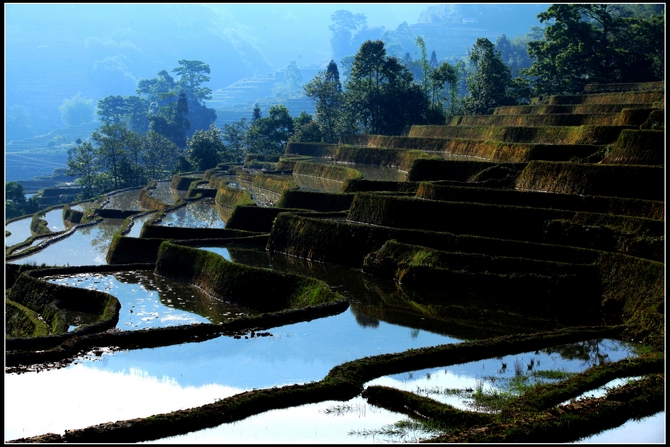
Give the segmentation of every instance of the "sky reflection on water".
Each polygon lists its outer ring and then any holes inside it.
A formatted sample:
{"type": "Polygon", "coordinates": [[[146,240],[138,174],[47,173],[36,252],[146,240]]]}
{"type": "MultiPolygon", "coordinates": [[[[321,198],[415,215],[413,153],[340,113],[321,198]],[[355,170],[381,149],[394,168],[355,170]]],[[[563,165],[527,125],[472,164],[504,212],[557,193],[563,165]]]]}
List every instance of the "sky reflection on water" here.
{"type": "Polygon", "coordinates": [[[117,327],[122,330],[136,330],[202,323],[210,323],[219,324],[244,315],[253,315],[257,312],[246,309],[212,298],[200,289],[189,284],[164,278],[153,274],[152,270],[120,272],[110,274],[85,274],[44,277],[46,281],[67,286],[103,291],[116,297],[121,305],[117,327]]]}
{"type": "Polygon", "coordinates": [[[10,223],[6,225],[6,231],[9,231],[11,234],[5,237],[5,245],[8,247],[19,243],[24,241],[33,235],[30,229],[30,224],[32,220],[32,216],[27,218],[21,219],[10,223]]]}
{"type": "Polygon", "coordinates": [[[138,417],[138,411],[144,411],[145,416],[195,405],[191,399],[202,399],[202,387],[212,387],[208,402],[245,390],[322,380],[335,365],[366,356],[460,341],[425,331],[417,331],[381,322],[375,327],[360,325],[350,309],[335,316],[268,329],[273,336],[235,339],[231,337],[222,337],[197,343],[103,354],[99,357],[80,359],[78,363],[59,370],[5,375],[5,387],[15,391],[6,394],[5,403],[12,413],[6,420],[6,440],[49,432],[62,433],[66,430],[114,420],[138,417]],[[43,422],[35,422],[34,401],[25,398],[19,390],[30,390],[46,402],[60,402],[56,411],[53,406],[45,405],[43,422]],[[87,396],[96,395],[95,399],[62,399],[62,390],[77,389],[77,395],[87,396]],[[111,402],[107,402],[93,389],[99,387],[114,390],[111,402]],[[172,399],[166,400],[166,385],[158,387],[156,382],[170,385],[174,390],[172,399]],[[48,417],[49,412],[59,413],[48,417]],[[141,384],[146,379],[147,387],[141,384]]]}
{"type": "Polygon", "coordinates": [[[225,223],[221,218],[213,199],[203,199],[195,202],[191,202],[176,210],[166,213],[159,225],[168,226],[195,228],[225,228],[225,223]]]}
{"type": "Polygon", "coordinates": [[[77,228],[72,235],[50,245],[44,249],[29,256],[10,261],[11,263],[22,264],[34,263],[38,265],[44,263],[48,265],[69,265],[73,266],[88,265],[107,265],[106,256],[113,235],[123,224],[123,219],[105,219],[102,223],[91,226],[77,228]]]}
{"type": "Polygon", "coordinates": [[[134,219],[130,231],[125,236],[139,238],[141,233],[142,228],[145,222],[149,221],[154,217],[154,213],[149,213],[145,215],[134,219]]]}
{"type": "Polygon", "coordinates": [[[63,213],[63,207],[55,209],[46,212],[42,219],[46,221],[49,229],[53,232],[63,231],[67,229],[65,225],[62,217],[63,213]]]}

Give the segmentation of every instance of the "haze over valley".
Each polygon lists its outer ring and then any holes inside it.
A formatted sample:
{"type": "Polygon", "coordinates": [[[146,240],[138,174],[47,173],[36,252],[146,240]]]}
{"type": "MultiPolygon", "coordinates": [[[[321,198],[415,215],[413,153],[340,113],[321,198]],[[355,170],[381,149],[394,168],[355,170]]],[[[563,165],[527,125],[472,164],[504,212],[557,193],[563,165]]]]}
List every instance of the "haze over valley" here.
{"type": "Polygon", "coordinates": [[[67,128],[58,109],[64,102],[77,96],[97,105],[98,101],[110,95],[134,96],[139,80],[152,78],[163,69],[170,73],[181,60],[197,60],[209,65],[211,79],[206,85],[214,92],[206,105],[217,112],[216,126],[250,116],[253,104],[258,102],[263,112],[276,103],[284,104],[295,117],[302,111],[314,113],[313,102],[299,90],[287,92],[283,89],[285,68],[294,60],[302,75],[302,84],[307,83],[333,59],[339,64],[342,57],[355,54],[364,40],[385,40],[389,54],[401,57],[408,52],[413,59],[420,56],[414,40],[419,35],[425,39],[428,53],[435,51],[439,60],[456,60],[465,56],[478,37],[485,37],[494,42],[502,33],[510,37],[527,34],[530,27],[540,25],[536,15],[546,9],[547,5],[407,4],[341,4],[5,4],[5,89],[6,181],[29,180],[36,176],[50,175],[55,167],[65,167],[68,147],[78,138],[85,140],[99,124],[94,113],[91,123],[67,128]],[[347,11],[363,20],[350,29],[347,42],[336,42],[332,16],[337,11],[347,11]]]}

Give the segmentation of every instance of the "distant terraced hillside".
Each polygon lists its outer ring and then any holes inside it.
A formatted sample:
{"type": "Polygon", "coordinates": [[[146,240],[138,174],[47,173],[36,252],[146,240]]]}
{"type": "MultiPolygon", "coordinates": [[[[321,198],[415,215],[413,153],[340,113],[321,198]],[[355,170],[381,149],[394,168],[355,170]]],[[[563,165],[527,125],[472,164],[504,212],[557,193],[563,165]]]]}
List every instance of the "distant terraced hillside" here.
{"type": "Polygon", "coordinates": [[[51,175],[55,169],[66,167],[67,159],[67,151],[60,144],[73,144],[79,137],[83,140],[89,138],[92,132],[98,127],[99,123],[88,123],[78,126],[71,126],[54,130],[46,134],[16,141],[11,141],[5,145],[5,181],[29,180],[39,176],[51,175]],[[58,137],[62,138],[54,148],[49,148],[48,143],[58,137]]]}
{"type": "MultiPolygon", "coordinates": [[[[214,91],[211,100],[207,102],[207,106],[216,110],[217,115],[216,126],[222,129],[224,124],[230,124],[244,118],[250,119],[252,115],[254,106],[257,102],[264,116],[267,116],[267,110],[273,105],[280,104],[286,106],[293,117],[298,116],[303,110],[311,114],[315,114],[315,108],[312,100],[304,95],[302,91],[289,95],[272,95],[275,84],[283,82],[282,70],[264,77],[244,78],[224,88],[214,91]]],[[[318,64],[300,68],[303,76],[303,82],[307,83],[314,77],[319,70],[326,69],[318,64]]]]}

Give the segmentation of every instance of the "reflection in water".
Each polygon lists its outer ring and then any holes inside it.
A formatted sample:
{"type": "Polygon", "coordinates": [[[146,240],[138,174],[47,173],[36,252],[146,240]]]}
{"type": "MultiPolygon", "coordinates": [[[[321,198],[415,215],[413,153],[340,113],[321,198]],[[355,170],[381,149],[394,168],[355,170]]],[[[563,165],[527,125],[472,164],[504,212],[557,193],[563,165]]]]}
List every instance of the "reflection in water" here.
{"type": "Polygon", "coordinates": [[[231,256],[227,248],[219,247],[196,247],[199,249],[212,252],[218,254],[228,261],[232,261],[231,256]]]}
{"type": "Polygon", "coordinates": [[[51,210],[45,213],[42,219],[46,221],[49,229],[53,232],[63,231],[67,229],[65,225],[62,217],[63,213],[63,207],[51,210]]]}
{"type": "Polygon", "coordinates": [[[381,408],[370,405],[361,396],[347,401],[327,401],[284,409],[272,410],[232,423],[173,437],[166,438],[146,443],[199,443],[222,444],[245,443],[273,444],[314,443],[325,444],[368,443],[380,442],[378,440],[353,436],[350,431],[363,429],[370,426],[379,426],[394,423],[398,418],[397,414],[381,408]],[[296,421],[300,421],[301,430],[296,430],[296,421]]]}
{"type": "Polygon", "coordinates": [[[162,202],[168,205],[174,205],[179,199],[183,199],[186,195],[187,191],[176,190],[169,188],[170,182],[168,181],[160,181],[156,183],[156,187],[149,190],[151,196],[156,198],[162,202]]]}
{"type": "Polygon", "coordinates": [[[123,219],[106,219],[97,225],[78,228],[73,234],[48,246],[42,250],[29,256],[11,261],[11,263],[24,264],[34,263],[38,265],[44,263],[48,265],[101,265],[106,264],[106,256],[113,234],[122,227],[123,219]]]}
{"type": "Polygon", "coordinates": [[[399,285],[393,281],[364,274],[360,270],[302,259],[277,253],[271,253],[263,249],[241,248],[230,246],[228,250],[233,262],[317,278],[325,282],[342,294],[352,303],[352,309],[355,313],[367,316],[366,323],[375,319],[411,328],[419,328],[466,340],[483,339],[501,335],[527,332],[529,328],[540,331],[561,327],[555,321],[525,318],[519,314],[494,312],[483,306],[468,305],[467,297],[451,296],[447,299],[438,291],[433,298],[424,290],[418,291],[408,287],[399,285]],[[483,314],[495,317],[495,323],[489,318],[482,318],[483,314]]]}
{"type": "MultiPolygon", "coordinates": [[[[7,419],[5,432],[8,439],[52,432],[63,434],[64,430],[110,421],[138,417],[135,402],[139,400],[146,405],[157,401],[144,416],[155,414],[193,405],[189,399],[197,390],[205,387],[222,390],[246,390],[322,380],[335,365],[362,357],[448,343],[455,343],[459,340],[423,331],[416,338],[412,337],[409,329],[381,322],[376,329],[361,327],[350,310],[335,316],[268,329],[272,336],[243,338],[221,337],[200,342],[156,348],[104,353],[99,357],[79,359],[77,364],[70,365],[60,370],[5,375],[6,389],[39,391],[40,400],[51,402],[60,401],[64,389],[76,389],[84,395],[96,395],[95,399],[69,399],[77,405],[67,405],[67,419],[59,416],[65,413],[64,407],[46,406],[53,415],[36,424],[30,401],[19,391],[6,394],[5,405],[13,409],[11,419],[7,419]],[[163,397],[153,395],[154,386],[138,393],[138,388],[125,385],[129,371],[142,371],[136,375],[152,383],[156,378],[192,392],[175,394],[168,405],[163,397]],[[78,382],[98,388],[102,382],[106,390],[114,390],[114,399],[100,406],[101,394],[86,394],[86,390],[73,385],[78,382]],[[108,412],[111,406],[119,407],[112,417],[108,412]],[[49,386],[42,388],[46,376],[49,386]],[[100,382],[101,373],[109,374],[100,382]]],[[[297,429],[294,434],[296,441],[309,434],[297,429]]],[[[224,396],[213,392],[208,397],[212,400],[224,396]]]]}
{"type": "Polygon", "coordinates": [[[160,225],[167,226],[194,228],[225,228],[225,223],[219,215],[218,208],[215,204],[214,199],[207,198],[194,202],[189,203],[182,207],[168,213],[163,218],[160,225]]]}
{"type": "MultiPolygon", "coordinates": [[[[5,415],[5,438],[10,439],[84,427],[104,422],[141,417],[205,404],[246,390],[321,380],[331,368],[344,362],[368,356],[489,336],[486,320],[467,322],[477,327],[466,334],[455,325],[448,324],[432,305],[413,301],[409,294],[392,282],[369,277],[356,270],[298,259],[259,250],[216,247],[207,247],[226,258],[240,263],[311,276],[325,281],[352,302],[350,309],[336,316],[269,329],[273,336],[241,338],[221,337],[203,342],[103,354],[97,357],[86,357],[63,369],[19,374],[5,374],[5,406],[13,410],[5,415]],[[77,390],[78,395],[96,398],[63,399],[63,390],[77,390]],[[26,396],[27,391],[44,402],[58,402],[57,406],[35,404],[35,400],[26,396]]],[[[339,424],[325,406],[349,405],[364,408],[365,402],[357,398],[345,403],[329,402],[267,412],[234,424],[229,424],[158,442],[372,442],[376,440],[344,435],[351,430],[379,427],[397,421],[399,416],[380,410],[380,418],[368,418],[372,407],[366,407],[365,417],[352,413],[339,424]],[[295,430],[295,420],[310,421],[295,430]]],[[[416,391],[417,387],[475,387],[477,381],[513,375],[515,363],[526,368],[532,359],[534,369],[565,368],[581,369],[629,354],[625,347],[603,346],[606,341],[518,355],[460,365],[389,376],[375,380],[416,391]]],[[[123,296],[120,328],[131,329],[180,324],[181,318],[162,319],[172,313],[203,322],[226,313],[208,297],[201,297],[186,285],[168,284],[145,272],[147,279],[128,278],[140,272],[126,274],[86,275],[89,286],[118,292],[123,296]]],[[[18,262],[81,265],[103,264],[111,238],[124,221],[106,221],[101,224],[77,230],[72,236],[18,262]]],[[[154,194],[173,194],[162,181],[154,194]]],[[[139,232],[141,224],[134,227],[139,232]]]]}
{"type": "Polygon", "coordinates": [[[45,371],[38,374],[5,374],[5,401],[8,406],[10,401],[12,410],[5,413],[5,440],[9,440],[52,432],[62,434],[67,429],[78,429],[103,422],[150,416],[155,414],[204,405],[235,394],[243,390],[216,384],[197,386],[184,386],[164,375],[152,376],[137,368],[114,372],[77,363],[69,368],[45,371]],[[26,390],[30,390],[30,396],[47,396],[57,399],[58,405],[35,405],[35,399],[25,397],[26,390]],[[64,394],[76,392],[76,396],[63,398],[64,394]]]}
{"type": "Polygon", "coordinates": [[[666,433],[665,428],[665,412],[660,412],[652,416],[643,418],[639,420],[629,420],[619,427],[613,428],[575,442],[576,443],[596,443],[605,445],[614,444],[637,444],[654,443],[665,444],[666,433]]]}
{"type": "MultiPolygon", "coordinates": [[[[559,371],[567,373],[578,373],[591,367],[580,359],[570,356],[563,356],[562,352],[568,352],[570,344],[549,349],[504,356],[440,368],[433,368],[380,377],[366,384],[385,386],[421,394],[463,410],[474,410],[471,392],[456,394],[449,390],[475,390],[479,385],[485,391],[503,391],[506,383],[515,378],[524,377],[524,383],[551,383],[559,380],[547,378],[543,371],[559,371]]],[[[622,341],[607,339],[595,339],[583,343],[593,346],[598,345],[601,353],[610,361],[618,361],[635,355],[633,346],[622,341]]]]}
{"type": "Polygon", "coordinates": [[[32,220],[32,216],[27,218],[21,219],[10,223],[6,225],[6,231],[10,231],[11,235],[5,237],[5,245],[8,247],[19,243],[24,241],[33,235],[30,229],[30,225],[32,220]]]}
{"type": "Polygon", "coordinates": [[[125,236],[139,238],[141,233],[142,228],[145,222],[153,219],[155,213],[150,213],[143,216],[133,219],[133,224],[130,230],[125,236]]]}
{"type": "Polygon", "coordinates": [[[137,202],[141,188],[139,188],[108,195],[107,197],[109,201],[103,208],[110,209],[125,210],[140,211],[141,208],[138,202],[137,202]]]}
{"type": "Polygon", "coordinates": [[[61,275],[43,278],[50,282],[68,286],[98,290],[111,294],[119,300],[122,305],[117,326],[121,330],[134,330],[209,322],[219,324],[241,316],[256,314],[256,312],[212,298],[195,286],[154,275],[152,271],[128,271],[109,274],[93,274],[61,275]]]}

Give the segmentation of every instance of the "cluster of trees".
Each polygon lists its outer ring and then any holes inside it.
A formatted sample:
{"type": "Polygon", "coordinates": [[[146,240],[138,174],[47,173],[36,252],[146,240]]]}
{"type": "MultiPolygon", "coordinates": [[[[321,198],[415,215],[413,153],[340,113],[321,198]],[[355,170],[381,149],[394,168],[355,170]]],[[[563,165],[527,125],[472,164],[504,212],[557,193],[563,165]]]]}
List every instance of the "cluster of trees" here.
{"type": "Polygon", "coordinates": [[[5,212],[5,219],[12,219],[12,218],[28,214],[32,214],[39,211],[39,204],[37,200],[34,196],[26,199],[23,187],[19,182],[7,182],[6,185],[5,212]]]}
{"type": "Polygon", "coordinates": [[[197,148],[210,126],[216,119],[215,110],[205,107],[205,100],[211,99],[211,89],[202,85],[210,80],[208,64],[194,60],[179,60],[179,66],[171,71],[177,75],[176,80],[165,70],[160,71],[156,78],[139,80],[135,96],[107,96],[98,102],[97,114],[102,124],[91,136],[91,141],[77,141],[77,145],[68,150],[68,175],[76,176],[83,189],[85,198],[92,197],[106,190],[145,185],[148,181],[166,178],[180,166],[191,165],[185,157],[192,146],[197,148]]]}
{"type": "Polygon", "coordinates": [[[665,16],[664,5],[574,4],[554,4],[538,16],[540,22],[548,24],[543,39],[528,42],[528,53],[534,60],[532,66],[524,72],[531,80],[534,95],[574,93],[580,93],[586,84],[595,83],[630,82],[644,82],[664,79],[664,32],[665,16]]]}
{"type": "MultiPolygon", "coordinates": [[[[258,153],[282,153],[290,138],[316,140],[310,133],[311,115],[304,112],[294,119],[284,105],[270,106],[267,117],[263,117],[260,107],[256,104],[250,121],[245,118],[231,124],[224,124],[223,129],[218,129],[212,122],[207,129],[197,129],[188,138],[183,133],[186,127],[185,108],[181,112],[179,104],[170,119],[150,117],[147,131],[141,132],[132,129],[135,122],[131,114],[109,114],[113,110],[108,103],[102,125],[91,136],[91,141],[79,141],[68,152],[68,174],[77,177],[85,198],[93,197],[105,191],[145,185],[148,181],[168,179],[173,173],[214,168],[219,162],[239,163],[247,152],[258,153]],[[183,141],[182,148],[174,140],[183,141]],[[162,133],[155,128],[163,129],[162,133]],[[182,126],[174,124],[181,122],[182,126]]],[[[185,103],[183,92],[179,101],[185,103]]]]}
{"type": "MultiPolygon", "coordinates": [[[[163,69],[157,78],[139,81],[136,97],[109,96],[98,103],[98,114],[104,123],[92,136],[93,143],[85,142],[71,149],[68,174],[78,176],[87,196],[106,189],[140,185],[177,171],[209,169],[222,162],[239,162],[246,153],[282,153],[288,141],[337,142],[342,134],[400,134],[406,125],[443,123],[447,115],[482,114],[497,106],[527,103],[533,95],[580,93],[585,84],[597,82],[637,82],[663,79],[664,9],[644,8],[633,5],[576,5],[560,4],[551,6],[538,16],[544,27],[533,27],[525,37],[512,39],[502,36],[494,44],[484,37],[476,40],[467,58],[456,63],[439,62],[434,50],[429,58],[424,40],[420,36],[413,40],[421,56],[413,62],[407,53],[404,59],[388,55],[383,40],[366,40],[355,54],[341,58],[342,80],[338,65],[333,61],[304,86],[304,93],[315,102],[316,114],[312,116],[304,112],[294,119],[284,105],[271,106],[265,118],[257,104],[249,121],[245,118],[219,129],[213,124],[217,115],[203,103],[211,97],[211,90],[202,85],[209,80],[209,66],[199,61],[179,61],[180,67],[173,70],[179,77],[176,81],[163,69]]],[[[342,53],[351,45],[354,34],[365,28],[364,16],[339,11],[334,15],[333,42],[342,53]]],[[[303,81],[293,60],[287,69],[287,84],[294,91],[303,81]]]]}

